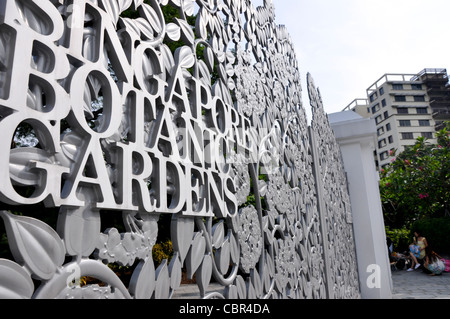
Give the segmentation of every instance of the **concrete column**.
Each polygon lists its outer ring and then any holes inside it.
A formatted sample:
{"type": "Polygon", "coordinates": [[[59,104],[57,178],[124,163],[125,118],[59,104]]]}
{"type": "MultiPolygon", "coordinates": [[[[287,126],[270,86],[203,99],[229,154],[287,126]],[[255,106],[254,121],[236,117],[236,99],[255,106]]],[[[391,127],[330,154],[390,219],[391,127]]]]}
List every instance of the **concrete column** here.
{"type": "Polygon", "coordinates": [[[355,238],[358,268],[362,299],[392,299],[392,282],[390,265],[388,255],[379,187],[379,177],[375,166],[373,153],[375,148],[376,138],[376,129],[375,122],[370,119],[363,118],[353,111],[329,114],[330,123],[342,152],[344,166],[348,179],[353,221],[354,234],[355,238]]]}

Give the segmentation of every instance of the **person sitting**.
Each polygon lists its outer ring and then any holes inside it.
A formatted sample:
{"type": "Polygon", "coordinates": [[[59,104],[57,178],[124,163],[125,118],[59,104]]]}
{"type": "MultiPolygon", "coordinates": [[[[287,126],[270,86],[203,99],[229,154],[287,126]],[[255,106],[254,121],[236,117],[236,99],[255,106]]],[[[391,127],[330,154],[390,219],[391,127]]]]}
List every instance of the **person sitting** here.
{"type": "Polygon", "coordinates": [[[409,246],[410,254],[412,260],[411,267],[406,271],[412,271],[420,267],[420,264],[417,259],[420,255],[420,248],[417,244],[416,246],[414,243],[409,246]]]}
{"type": "Polygon", "coordinates": [[[411,268],[408,269],[408,271],[412,271],[415,269],[419,268],[421,265],[420,261],[423,261],[425,257],[425,250],[428,245],[426,238],[422,236],[421,235],[418,231],[413,232],[415,237],[414,236],[413,244],[410,245],[410,254],[412,261],[411,268]],[[419,248],[418,255],[414,246],[418,246],[419,248]],[[414,254],[411,250],[415,250],[414,254]]]}
{"type": "Polygon", "coordinates": [[[433,276],[437,275],[441,275],[445,269],[445,265],[440,256],[433,251],[430,247],[431,246],[427,246],[425,250],[426,251],[426,255],[425,259],[424,266],[431,274],[429,275],[433,276]]]}

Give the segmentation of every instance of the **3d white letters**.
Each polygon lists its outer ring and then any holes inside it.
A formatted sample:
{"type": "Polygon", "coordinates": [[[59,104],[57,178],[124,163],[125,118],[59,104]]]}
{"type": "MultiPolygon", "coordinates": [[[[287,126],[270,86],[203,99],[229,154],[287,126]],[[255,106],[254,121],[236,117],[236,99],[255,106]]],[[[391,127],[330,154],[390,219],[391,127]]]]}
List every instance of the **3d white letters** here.
{"type": "MultiPolygon", "coordinates": [[[[201,298],[359,298],[359,285],[355,261],[347,189],[335,193],[335,188],[346,184],[341,163],[319,100],[314,98],[315,135],[327,134],[322,143],[313,143],[301,99],[300,75],[293,47],[286,29],[274,23],[274,8],[270,0],[257,8],[248,0],[2,0],[0,4],[0,203],[0,216],[4,223],[11,252],[15,261],[0,258],[0,297],[55,298],[173,298],[180,287],[183,269],[189,278],[195,275],[201,298]],[[173,249],[169,259],[153,260],[153,249],[158,240],[169,236],[173,249]],[[107,264],[128,267],[132,273],[128,286],[107,264]],[[56,228],[37,218],[39,214],[56,211],[56,228]],[[223,287],[222,291],[207,293],[212,276],[223,287]],[[94,278],[103,284],[80,284],[85,277],[94,278]],[[325,211],[317,204],[331,193],[325,211]],[[319,183],[321,170],[326,171],[326,185],[319,183]],[[35,288],[31,277],[42,284],[35,288]],[[7,211],[28,212],[22,216],[7,211]]],[[[308,92],[313,95],[315,87],[309,81],[308,92]]],[[[251,308],[254,313],[267,310],[251,308]]]]}

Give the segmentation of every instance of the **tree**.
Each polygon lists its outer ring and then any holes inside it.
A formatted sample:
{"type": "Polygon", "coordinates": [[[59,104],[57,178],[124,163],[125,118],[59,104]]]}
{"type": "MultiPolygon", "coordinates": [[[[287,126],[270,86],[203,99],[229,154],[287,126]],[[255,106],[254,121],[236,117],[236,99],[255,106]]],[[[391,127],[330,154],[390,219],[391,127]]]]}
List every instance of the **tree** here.
{"type": "Polygon", "coordinates": [[[430,144],[426,138],[421,137],[417,139],[416,144],[397,155],[396,151],[391,152],[392,159],[391,164],[381,171],[380,191],[386,225],[397,228],[409,225],[416,220],[426,217],[443,217],[449,215],[449,208],[448,203],[450,191],[450,122],[448,122],[445,129],[437,133],[437,145],[430,144]]]}

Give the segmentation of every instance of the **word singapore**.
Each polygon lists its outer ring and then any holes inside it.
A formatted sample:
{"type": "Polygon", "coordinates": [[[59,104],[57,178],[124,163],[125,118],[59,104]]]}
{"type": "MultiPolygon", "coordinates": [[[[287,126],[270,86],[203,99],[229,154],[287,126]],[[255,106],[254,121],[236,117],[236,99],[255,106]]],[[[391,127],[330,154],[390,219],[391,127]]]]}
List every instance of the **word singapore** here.
{"type": "MultiPolygon", "coordinates": [[[[42,202],[49,207],[92,205],[95,209],[168,213],[180,213],[190,216],[216,216],[222,218],[237,213],[234,181],[230,176],[230,160],[233,154],[242,154],[250,161],[255,151],[254,134],[248,119],[237,110],[198,76],[192,74],[198,60],[192,48],[185,46],[178,49],[170,64],[164,59],[164,47],[138,39],[137,35],[125,28],[119,34],[111,23],[96,25],[96,39],[91,42],[88,51],[80,30],[66,28],[58,9],[45,2],[45,13],[55,26],[47,32],[29,32],[30,28],[13,22],[20,19],[19,13],[7,15],[3,32],[15,43],[29,44],[10,47],[5,64],[15,61],[29,61],[38,51],[43,58],[2,75],[7,83],[13,83],[0,93],[0,128],[2,132],[0,165],[1,169],[0,200],[10,204],[36,204],[42,202]],[[32,127],[39,142],[39,147],[14,148],[10,146],[18,128],[26,124],[32,127]],[[34,191],[26,196],[19,187],[28,187],[34,191]],[[57,30],[67,30],[66,38],[57,30]],[[8,29],[7,24],[14,25],[14,29],[8,29]]],[[[93,16],[106,14],[92,3],[79,10],[80,20],[88,13],[93,16]]],[[[15,4],[9,0],[8,7],[15,4]]]]}

